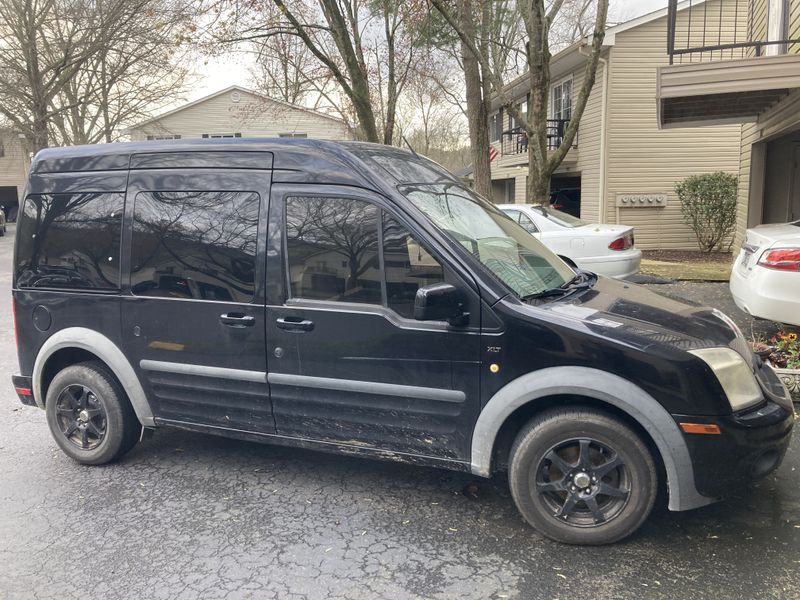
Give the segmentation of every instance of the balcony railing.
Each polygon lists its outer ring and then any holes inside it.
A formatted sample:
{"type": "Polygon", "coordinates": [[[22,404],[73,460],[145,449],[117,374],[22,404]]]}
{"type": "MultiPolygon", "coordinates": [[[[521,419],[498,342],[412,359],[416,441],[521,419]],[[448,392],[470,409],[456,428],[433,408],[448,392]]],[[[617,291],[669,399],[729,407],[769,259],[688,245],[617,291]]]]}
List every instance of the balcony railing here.
{"type": "MultiPolygon", "coordinates": [[[[527,153],[528,149],[528,135],[519,127],[515,127],[506,131],[502,132],[500,152],[502,156],[527,153]]],[[[547,150],[555,150],[561,145],[569,120],[561,119],[548,119],[547,124],[547,150]]],[[[573,147],[577,147],[577,135],[573,143],[573,147]]]]}
{"type": "Polygon", "coordinates": [[[769,24],[769,4],[780,0],[766,0],[760,4],[752,0],[721,0],[716,3],[688,0],[688,6],[678,14],[678,0],[668,0],[667,33],[667,50],[670,64],[688,62],[702,62],[714,60],[745,58],[767,54],[785,54],[791,45],[800,44],[800,39],[790,39],[789,27],[790,16],[786,7],[780,23],[769,24]]]}

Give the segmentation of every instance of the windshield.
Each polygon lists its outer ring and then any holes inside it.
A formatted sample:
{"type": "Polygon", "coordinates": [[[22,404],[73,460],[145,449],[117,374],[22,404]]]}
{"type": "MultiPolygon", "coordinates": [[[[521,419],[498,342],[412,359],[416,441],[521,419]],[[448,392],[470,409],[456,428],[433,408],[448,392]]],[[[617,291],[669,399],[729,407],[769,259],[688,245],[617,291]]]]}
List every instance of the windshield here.
{"type": "Polygon", "coordinates": [[[576,275],[567,265],[519,225],[490,203],[463,186],[455,183],[437,183],[433,184],[411,184],[399,186],[399,190],[437,226],[466,249],[521,298],[566,285],[576,275]]]}
{"type": "Polygon", "coordinates": [[[557,224],[564,227],[573,228],[588,225],[588,223],[570,214],[550,207],[539,206],[535,206],[531,209],[557,224]]]}

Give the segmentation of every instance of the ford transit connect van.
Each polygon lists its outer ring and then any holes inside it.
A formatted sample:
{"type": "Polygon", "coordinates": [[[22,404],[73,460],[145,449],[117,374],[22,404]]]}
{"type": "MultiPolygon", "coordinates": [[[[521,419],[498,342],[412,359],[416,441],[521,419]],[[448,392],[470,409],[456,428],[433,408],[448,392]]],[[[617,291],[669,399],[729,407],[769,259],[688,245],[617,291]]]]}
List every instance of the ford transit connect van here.
{"type": "Polygon", "coordinates": [[[512,496],[523,517],[546,536],[568,543],[599,544],[616,541],[635,531],[649,515],[661,483],[666,485],[671,510],[698,508],[777,468],[789,443],[794,414],[787,392],[768,366],[762,365],[732,321],[716,310],[693,307],[578,269],[551,253],[517,224],[433,162],[399,149],[359,143],[244,139],[115,144],[43,150],[34,159],[17,228],[13,291],[20,370],[12,379],[22,402],[43,408],[55,442],[74,460],[95,466],[121,457],[150,429],[166,426],[254,440],[447,468],[486,477],[507,469],[512,496]]]}

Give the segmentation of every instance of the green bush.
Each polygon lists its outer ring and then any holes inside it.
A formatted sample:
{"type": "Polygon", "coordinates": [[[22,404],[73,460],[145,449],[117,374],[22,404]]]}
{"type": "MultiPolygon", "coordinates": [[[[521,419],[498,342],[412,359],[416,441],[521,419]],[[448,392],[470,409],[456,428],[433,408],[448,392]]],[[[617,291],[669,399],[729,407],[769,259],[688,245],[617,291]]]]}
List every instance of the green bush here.
{"type": "MultiPolygon", "coordinates": [[[[736,222],[738,180],[736,176],[721,172],[690,176],[677,184],[675,190],[681,202],[681,210],[684,221],[692,228],[696,236],[700,249],[705,252],[711,252],[716,248],[721,249],[723,242],[733,232],[736,222]]],[[[727,250],[729,251],[733,238],[729,238],[727,250]]]]}

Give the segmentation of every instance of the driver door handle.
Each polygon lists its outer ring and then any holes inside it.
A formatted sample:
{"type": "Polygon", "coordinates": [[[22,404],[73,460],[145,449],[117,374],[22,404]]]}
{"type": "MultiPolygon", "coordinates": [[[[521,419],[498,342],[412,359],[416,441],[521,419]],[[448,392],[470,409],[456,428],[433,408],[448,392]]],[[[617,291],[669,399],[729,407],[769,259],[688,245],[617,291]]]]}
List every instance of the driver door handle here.
{"type": "Polygon", "coordinates": [[[314,329],[314,325],[313,321],[303,319],[300,317],[280,317],[275,320],[278,328],[290,331],[305,332],[311,331],[314,329]]]}

